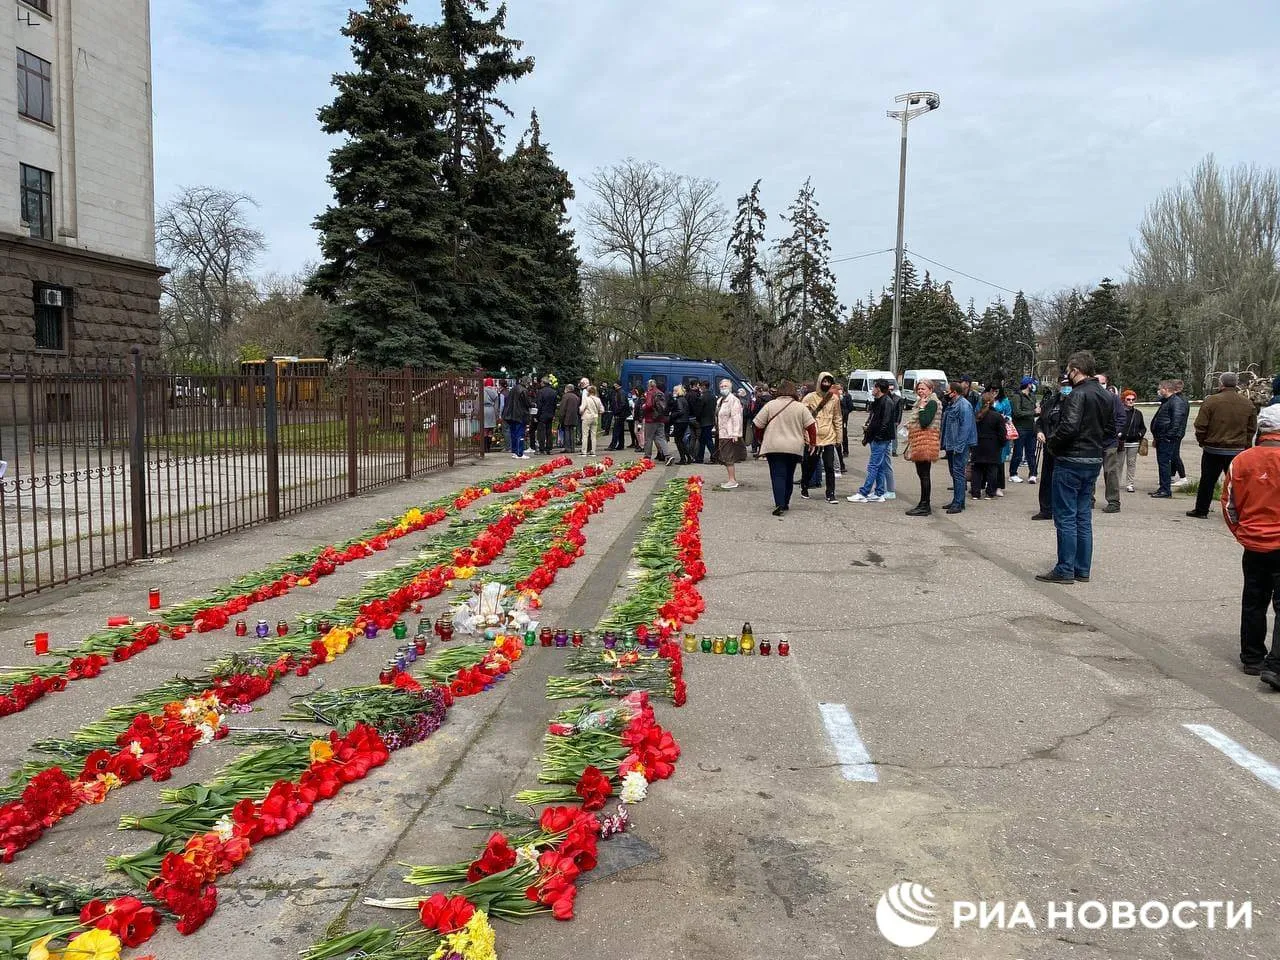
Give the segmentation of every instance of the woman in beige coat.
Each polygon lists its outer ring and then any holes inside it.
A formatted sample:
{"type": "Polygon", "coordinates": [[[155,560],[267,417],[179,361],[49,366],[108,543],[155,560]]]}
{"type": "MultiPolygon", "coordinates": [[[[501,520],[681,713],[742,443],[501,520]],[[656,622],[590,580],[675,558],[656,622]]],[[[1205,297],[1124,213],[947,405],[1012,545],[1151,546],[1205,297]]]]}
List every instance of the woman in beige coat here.
{"type": "Polygon", "coordinates": [[[801,461],[806,445],[816,446],[817,438],[814,417],[807,407],[795,399],[796,390],[793,381],[784,381],[779,390],[779,396],[764,406],[753,420],[754,425],[764,433],[760,451],[768,460],[775,504],[773,515],[780,517],[788,510],[793,490],[795,471],[801,461]]]}
{"type": "Polygon", "coordinates": [[[734,395],[731,381],[726,379],[719,382],[719,397],[716,404],[716,417],[717,441],[716,460],[726,467],[728,478],[727,482],[721,485],[721,489],[729,490],[736,489],[739,485],[736,480],[735,465],[746,460],[746,452],[743,440],[743,409],[741,401],[734,395]]]}

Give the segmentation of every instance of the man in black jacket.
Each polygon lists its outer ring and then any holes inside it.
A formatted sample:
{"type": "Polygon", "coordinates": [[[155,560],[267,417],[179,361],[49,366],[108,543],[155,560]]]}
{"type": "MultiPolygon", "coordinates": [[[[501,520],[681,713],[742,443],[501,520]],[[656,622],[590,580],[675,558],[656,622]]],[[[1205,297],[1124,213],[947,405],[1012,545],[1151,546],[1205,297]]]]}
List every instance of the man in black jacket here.
{"type": "MultiPolygon", "coordinates": [[[[697,462],[702,463],[708,454],[714,456],[715,444],[714,432],[716,421],[716,396],[709,381],[703,381],[701,385],[702,403],[695,422],[691,424],[691,428],[697,431],[697,462]]],[[[692,410],[689,416],[693,417],[692,410]]]]}
{"type": "Polygon", "coordinates": [[[610,411],[613,416],[612,433],[611,442],[607,450],[618,451],[625,449],[625,440],[626,422],[629,411],[629,402],[627,396],[620,383],[614,382],[610,404],[610,411]]]}
{"type": "Polygon", "coordinates": [[[1064,373],[1059,381],[1059,390],[1047,393],[1041,400],[1038,407],[1039,411],[1036,421],[1036,438],[1040,452],[1040,462],[1038,477],[1040,486],[1038,491],[1039,511],[1031,519],[1046,521],[1053,519],[1053,486],[1054,458],[1048,446],[1048,438],[1056,428],[1060,419],[1062,403],[1072,391],[1071,381],[1064,373]]]}
{"type": "Polygon", "coordinates": [[[537,448],[543,455],[550,455],[552,450],[552,424],[557,411],[557,390],[550,384],[549,379],[544,377],[536,398],[538,432],[537,439],[537,448]]]}
{"type": "Polygon", "coordinates": [[[1159,488],[1149,495],[1156,498],[1168,498],[1172,496],[1172,474],[1177,470],[1185,479],[1185,470],[1181,466],[1180,447],[1187,428],[1189,413],[1189,404],[1177,388],[1176,381],[1168,380],[1160,382],[1158,390],[1161,401],[1160,407],[1152,418],[1151,429],[1155,442],[1159,477],[1159,488]]]}
{"type": "Polygon", "coordinates": [[[1090,580],[1092,553],[1092,502],[1108,439],[1117,436],[1112,397],[1097,381],[1095,360],[1089,351],[1079,351],[1069,359],[1067,373],[1073,389],[1062,403],[1060,419],[1047,443],[1055,459],[1053,482],[1053,510],[1057,539],[1058,563],[1049,573],[1037,575],[1037,581],[1067,584],[1090,580]]]}
{"type": "Polygon", "coordinates": [[[679,429],[686,432],[686,448],[693,459],[689,462],[704,463],[705,451],[700,444],[700,418],[705,404],[715,406],[711,398],[705,398],[699,381],[691,380],[688,385],[686,394],[687,406],[686,422],[680,424],[679,429]]]}

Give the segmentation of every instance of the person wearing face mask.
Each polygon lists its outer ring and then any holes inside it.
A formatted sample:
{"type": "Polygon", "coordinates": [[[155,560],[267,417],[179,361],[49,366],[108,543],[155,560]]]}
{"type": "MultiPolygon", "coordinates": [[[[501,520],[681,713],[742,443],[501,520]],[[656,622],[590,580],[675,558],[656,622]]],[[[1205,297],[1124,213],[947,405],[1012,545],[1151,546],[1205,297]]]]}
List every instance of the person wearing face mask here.
{"type": "Polygon", "coordinates": [[[1047,438],[1051,436],[1058,423],[1061,413],[1061,404],[1072,391],[1072,384],[1068,376],[1064,372],[1059,381],[1060,387],[1058,391],[1048,393],[1041,401],[1036,422],[1037,440],[1040,449],[1039,488],[1039,512],[1032,516],[1033,520],[1048,521],[1053,519],[1052,480],[1055,463],[1055,459],[1048,445],[1047,438]]]}
{"type": "Polygon", "coordinates": [[[1113,398],[1097,380],[1095,360],[1090,351],[1077,351],[1066,364],[1073,390],[1063,402],[1060,418],[1047,442],[1055,457],[1053,484],[1053,512],[1057,543],[1057,563],[1049,572],[1035,576],[1038,581],[1057,584],[1071,584],[1090,581],[1093,544],[1091,503],[1098,478],[1101,472],[1108,441],[1115,441],[1117,437],[1113,398]]]}
{"type": "Polygon", "coordinates": [[[826,501],[831,504],[837,503],[835,488],[835,446],[842,442],[843,416],[839,398],[833,390],[834,375],[827,371],[819,373],[817,389],[805,397],[803,402],[813,416],[816,427],[816,445],[806,448],[801,473],[801,497],[809,499],[809,487],[812,476],[820,460],[825,474],[826,501]]]}
{"type": "Polygon", "coordinates": [[[743,406],[741,400],[733,394],[731,382],[727,379],[720,381],[718,389],[719,394],[715,410],[717,443],[715,457],[726,468],[728,477],[727,482],[721,485],[721,489],[732,490],[738,487],[735,474],[735,465],[746,460],[746,450],[743,441],[743,406]]]}

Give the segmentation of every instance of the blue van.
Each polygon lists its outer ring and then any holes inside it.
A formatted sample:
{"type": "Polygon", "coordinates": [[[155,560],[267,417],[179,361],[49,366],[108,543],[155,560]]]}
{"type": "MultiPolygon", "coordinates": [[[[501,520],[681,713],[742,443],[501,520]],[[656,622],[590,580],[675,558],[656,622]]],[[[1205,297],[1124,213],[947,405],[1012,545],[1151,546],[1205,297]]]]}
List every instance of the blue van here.
{"type": "Polygon", "coordinates": [[[676,354],[644,353],[623,361],[619,380],[627,391],[637,388],[643,393],[647,387],[648,380],[653,379],[664,392],[669,393],[672,387],[678,384],[688,387],[694,380],[710,382],[714,391],[719,381],[727,378],[732,382],[735,394],[739,388],[745,388],[749,396],[754,394],[754,385],[728,361],[690,359],[676,354]]]}

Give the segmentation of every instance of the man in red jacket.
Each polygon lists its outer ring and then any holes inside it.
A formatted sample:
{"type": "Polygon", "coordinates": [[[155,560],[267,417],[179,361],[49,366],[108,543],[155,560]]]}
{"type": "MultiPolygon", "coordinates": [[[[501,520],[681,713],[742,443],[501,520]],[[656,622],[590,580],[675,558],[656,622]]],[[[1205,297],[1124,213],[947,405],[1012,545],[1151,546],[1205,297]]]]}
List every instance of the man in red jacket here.
{"type": "Polygon", "coordinates": [[[1222,492],[1222,509],[1227,524],[1243,549],[1243,586],[1241,616],[1241,662],[1244,673],[1256,676],[1276,690],[1280,690],[1280,403],[1263,408],[1258,415],[1258,441],[1255,446],[1236,455],[1229,464],[1222,492]],[[1269,653],[1266,644],[1268,604],[1278,613],[1269,653]]]}

